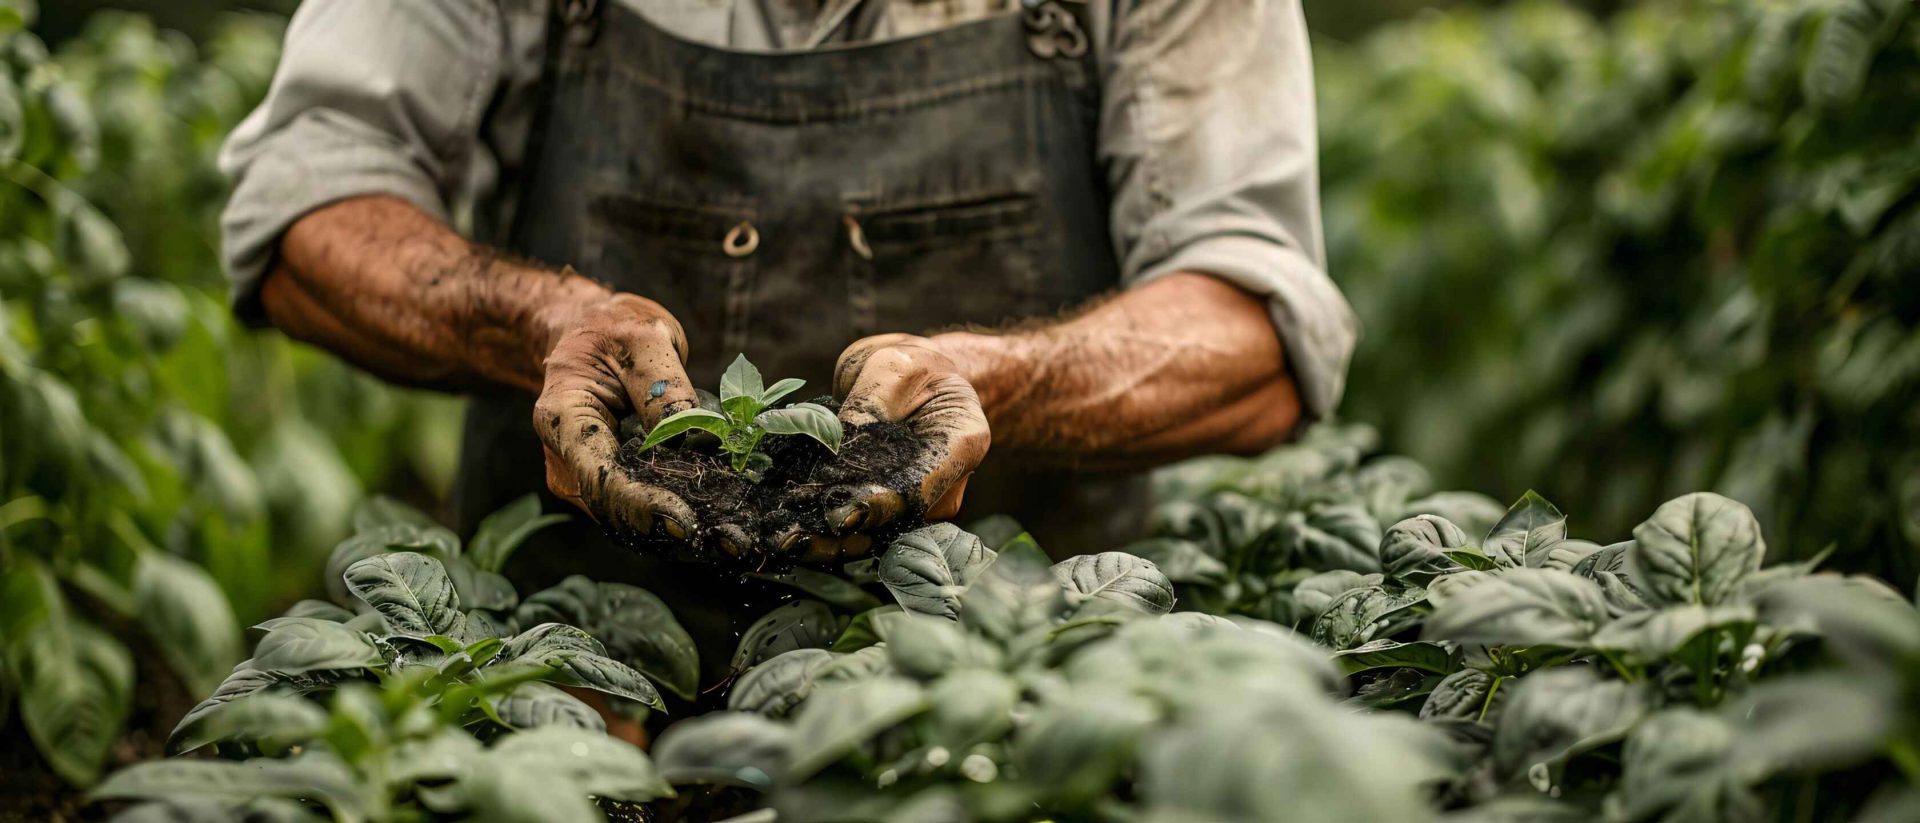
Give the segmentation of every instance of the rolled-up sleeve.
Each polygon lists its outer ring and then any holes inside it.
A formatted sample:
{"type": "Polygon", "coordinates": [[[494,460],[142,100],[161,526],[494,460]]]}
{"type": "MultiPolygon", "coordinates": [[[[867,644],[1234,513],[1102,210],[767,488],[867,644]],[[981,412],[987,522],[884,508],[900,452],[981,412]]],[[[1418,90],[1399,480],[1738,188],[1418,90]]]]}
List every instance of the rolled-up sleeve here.
{"type": "Polygon", "coordinates": [[[481,152],[480,121],[497,85],[503,30],[494,0],[305,0],[290,23],[281,62],[265,100],[230,136],[219,161],[235,187],[222,218],[223,252],[238,313],[250,322],[262,320],[256,292],[285,230],[307,213],[341,199],[372,194],[392,194],[446,220],[453,190],[469,182],[481,152]]]}
{"type": "Polygon", "coordinates": [[[1348,304],[1326,272],[1318,195],[1316,119],[1311,60],[1304,18],[1298,0],[1120,0],[1109,27],[1100,146],[1114,195],[1112,225],[1126,284],[1137,285],[1180,270],[1214,275],[1267,299],[1308,417],[1324,418],[1336,408],[1360,327],[1348,304]]]}

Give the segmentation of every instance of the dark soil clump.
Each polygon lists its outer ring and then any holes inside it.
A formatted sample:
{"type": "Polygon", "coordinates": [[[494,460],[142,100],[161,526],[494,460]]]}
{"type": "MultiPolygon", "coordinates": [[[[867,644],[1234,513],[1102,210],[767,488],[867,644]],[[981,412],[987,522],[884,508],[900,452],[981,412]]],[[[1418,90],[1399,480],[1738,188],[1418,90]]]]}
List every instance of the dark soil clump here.
{"type": "Polygon", "coordinates": [[[895,536],[920,524],[925,505],[917,499],[915,459],[923,453],[922,439],[905,424],[888,422],[847,429],[838,455],[807,436],[766,436],[760,447],[773,462],[757,483],[732,469],[715,438],[698,431],[675,443],[640,452],[638,436],[624,443],[617,465],[636,481],[660,486],[682,497],[695,512],[700,522],[687,542],[615,529],[609,533],[618,543],[649,555],[739,567],[744,571],[776,569],[796,563],[804,545],[785,555],[777,547],[777,540],[795,524],[810,532],[825,532],[825,512],[846,503],[850,485],[876,483],[910,500],[909,509],[882,530],[870,532],[875,546],[883,546],[895,536]]]}

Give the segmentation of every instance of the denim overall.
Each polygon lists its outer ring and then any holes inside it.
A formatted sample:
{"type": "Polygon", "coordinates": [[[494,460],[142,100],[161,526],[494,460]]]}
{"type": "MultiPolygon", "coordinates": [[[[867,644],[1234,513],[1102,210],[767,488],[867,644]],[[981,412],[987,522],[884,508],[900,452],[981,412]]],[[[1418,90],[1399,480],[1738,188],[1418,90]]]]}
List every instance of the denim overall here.
{"type": "MultiPolygon", "coordinates": [[[[506,245],[530,258],[575,269],[663,304],[684,326],[693,350],[686,371],[696,386],[711,387],[738,351],[771,378],[803,377],[806,397],[828,393],[836,356],[857,338],[880,332],[924,332],[1054,314],[1117,286],[1105,177],[1096,160],[1097,80],[1079,4],[1034,0],[1024,10],[901,39],[797,52],[749,53],[681,40],[612,0],[561,0],[541,119],[506,245]]],[[[778,600],[759,583],[630,553],[598,540],[584,524],[525,548],[511,571],[527,592],[568,572],[641,585],[664,597],[701,647],[703,686],[723,678],[737,633],[778,600]]],[[[1143,510],[1140,479],[1015,473],[990,458],[970,484],[963,520],[993,512],[1016,515],[1057,555],[1118,548],[1143,510]]],[[[470,408],[457,508],[467,524],[518,495],[544,488],[540,448],[532,433],[530,397],[477,397],[470,408]]],[[[551,512],[571,508],[549,498],[551,512]]]]}

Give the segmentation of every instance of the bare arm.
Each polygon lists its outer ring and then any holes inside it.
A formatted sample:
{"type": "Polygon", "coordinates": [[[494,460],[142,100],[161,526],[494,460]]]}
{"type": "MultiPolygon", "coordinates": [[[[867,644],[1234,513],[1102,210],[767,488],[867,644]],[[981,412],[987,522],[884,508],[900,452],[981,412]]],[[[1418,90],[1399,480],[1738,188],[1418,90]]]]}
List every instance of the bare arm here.
{"type": "Polygon", "coordinates": [[[1073,318],[1034,330],[1000,334],[961,332],[932,336],[931,345],[949,355],[975,388],[991,428],[994,453],[1042,463],[1119,468],[1152,465],[1204,453],[1253,453],[1278,445],[1300,420],[1300,405],[1266,301],[1210,276],[1182,272],[1130,290],[1073,318]]]}
{"type": "Polygon", "coordinates": [[[532,424],[546,448],[548,485],[600,521],[683,540],[698,528],[695,514],[681,499],[658,488],[635,483],[613,466],[621,417],[637,412],[648,426],[696,401],[683,369],[688,345],[678,322],[658,304],[637,295],[616,293],[588,278],[515,260],[464,240],[446,226],[407,203],[389,196],[346,200],[315,211],[295,223],[281,241],[278,262],[262,283],[261,298],[270,321],[290,336],[322,346],[387,379],[409,384],[448,387],[502,386],[539,393],[532,424]]]}
{"type": "Polygon", "coordinates": [[[449,227],[402,200],[385,196],[347,200],[315,211],[294,224],[282,240],[278,262],[261,284],[261,299],[270,321],[289,336],[319,345],[390,381],[449,389],[506,386],[538,393],[544,380],[543,362],[567,321],[585,305],[611,297],[612,291],[592,280],[518,262],[466,241],[449,227]]]}
{"type": "MultiPolygon", "coordinates": [[[[968,331],[926,336],[883,334],[856,342],[843,353],[836,370],[835,393],[844,399],[840,417],[855,428],[882,421],[905,422],[924,444],[907,469],[914,482],[906,494],[869,478],[796,494],[820,494],[823,522],[794,524],[771,538],[774,545],[814,563],[862,555],[871,545],[856,534],[876,530],[904,515],[940,519],[956,515],[970,474],[989,453],[1028,464],[1115,468],[1148,466],[1202,453],[1252,453],[1276,445],[1291,433],[1301,416],[1301,404],[1265,301],[1208,275],[1178,273],[1128,291],[1073,317],[1035,328],[998,333],[968,331]]],[[[844,462],[865,463],[843,452],[844,462]]]]}

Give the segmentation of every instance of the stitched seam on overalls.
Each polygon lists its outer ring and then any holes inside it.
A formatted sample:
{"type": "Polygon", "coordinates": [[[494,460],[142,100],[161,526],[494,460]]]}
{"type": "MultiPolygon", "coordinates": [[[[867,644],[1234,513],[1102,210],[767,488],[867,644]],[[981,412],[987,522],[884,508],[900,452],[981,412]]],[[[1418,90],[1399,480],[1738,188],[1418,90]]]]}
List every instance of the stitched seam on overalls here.
{"type": "Polygon", "coordinates": [[[574,66],[566,70],[584,77],[617,75],[661,94],[676,104],[692,111],[781,124],[801,123],[841,119],[850,119],[883,112],[905,111],[961,97],[1023,87],[1050,78],[1054,68],[1044,65],[1001,71],[962,81],[937,85],[927,89],[804,110],[763,106],[742,106],[714,101],[686,94],[680,87],[628,66],[597,63],[586,67],[574,66]]]}

